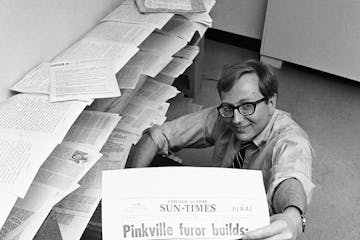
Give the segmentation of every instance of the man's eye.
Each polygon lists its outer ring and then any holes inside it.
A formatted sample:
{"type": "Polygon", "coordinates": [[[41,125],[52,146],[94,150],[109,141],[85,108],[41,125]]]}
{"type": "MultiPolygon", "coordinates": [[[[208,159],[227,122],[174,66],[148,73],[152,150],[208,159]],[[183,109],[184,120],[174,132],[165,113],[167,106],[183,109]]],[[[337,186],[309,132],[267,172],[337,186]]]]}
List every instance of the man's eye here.
{"type": "Polygon", "coordinates": [[[245,104],[241,106],[243,107],[242,108],[245,110],[253,109],[251,108],[253,107],[252,104],[245,104]]]}

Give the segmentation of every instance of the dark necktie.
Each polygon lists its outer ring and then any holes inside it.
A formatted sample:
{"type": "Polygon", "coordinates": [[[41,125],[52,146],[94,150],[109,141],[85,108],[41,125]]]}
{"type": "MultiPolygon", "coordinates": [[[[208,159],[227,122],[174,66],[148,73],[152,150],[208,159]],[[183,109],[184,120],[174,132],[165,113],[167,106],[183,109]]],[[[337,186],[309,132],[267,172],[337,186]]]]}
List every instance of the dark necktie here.
{"type": "Polygon", "coordinates": [[[245,142],[241,147],[239,152],[237,154],[236,152],[235,158],[233,162],[233,168],[237,168],[241,169],[242,168],[244,163],[245,155],[247,148],[249,148],[252,144],[253,146],[253,142],[245,142]]]}

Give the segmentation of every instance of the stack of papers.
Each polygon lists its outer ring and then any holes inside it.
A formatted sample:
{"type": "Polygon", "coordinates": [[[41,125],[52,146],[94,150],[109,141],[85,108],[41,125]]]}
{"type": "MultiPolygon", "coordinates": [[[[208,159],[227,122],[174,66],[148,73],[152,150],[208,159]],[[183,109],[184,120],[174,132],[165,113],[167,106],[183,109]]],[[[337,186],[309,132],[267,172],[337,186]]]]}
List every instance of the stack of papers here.
{"type": "Polygon", "coordinates": [[[194,12],[204,12],[206,9],[204,5],[202,0],[136,0],[136,3],[140,12],[144,13],[165,12],[175,13],[194,12]]]}

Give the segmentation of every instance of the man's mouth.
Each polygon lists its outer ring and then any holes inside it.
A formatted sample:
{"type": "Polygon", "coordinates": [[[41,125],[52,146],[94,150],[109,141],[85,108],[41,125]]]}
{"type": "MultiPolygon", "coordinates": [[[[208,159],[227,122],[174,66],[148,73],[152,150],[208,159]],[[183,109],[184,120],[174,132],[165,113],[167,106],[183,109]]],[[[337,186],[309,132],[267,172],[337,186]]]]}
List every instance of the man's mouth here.
{"type": "Polygon", "coordinates": [[[234,128],[238,131],[242,131],[246,129],[246,128],[250,126],[250,124],[242,126],[237,126],[234,128]]]}

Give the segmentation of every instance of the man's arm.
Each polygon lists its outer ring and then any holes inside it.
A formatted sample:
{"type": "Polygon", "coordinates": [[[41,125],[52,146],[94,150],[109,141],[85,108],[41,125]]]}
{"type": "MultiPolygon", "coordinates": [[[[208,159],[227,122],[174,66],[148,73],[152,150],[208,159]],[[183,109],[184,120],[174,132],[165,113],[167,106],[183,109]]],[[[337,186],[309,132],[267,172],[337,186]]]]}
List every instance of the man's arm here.
{"type": "Polygon", "coordinates": [[[146,167],[149,166],[158,151],[158,147],[157,146],[149,135],[145,133],[134,147],[132,148],[127,160],[126,164],[126,168],[146,167]]]}
{"type": "Polygon", "coordinates": [[[273,199],[273,203],[274,209],[276,214],[272,215],[270,221],[271,221],[270,225],[264,227],[250,232],[247,232],[242,239],[268,239],[274,237],[274,239],[290,239],[294,240],[299,236],[302,231],[302,223],[301,214],[305,213],[307,204],[306,194],[302,185],[298,180],[294,178],[290,178],[283,181],[276,189],[274,193],[273,199]]]}

